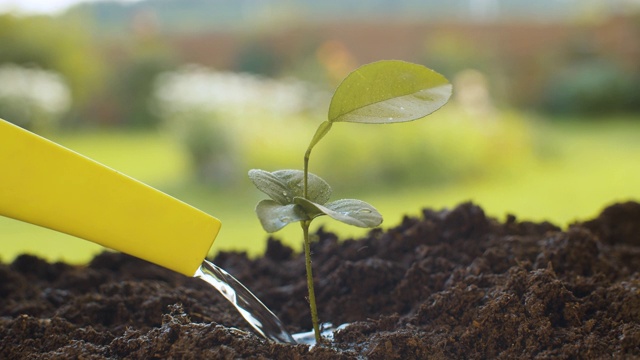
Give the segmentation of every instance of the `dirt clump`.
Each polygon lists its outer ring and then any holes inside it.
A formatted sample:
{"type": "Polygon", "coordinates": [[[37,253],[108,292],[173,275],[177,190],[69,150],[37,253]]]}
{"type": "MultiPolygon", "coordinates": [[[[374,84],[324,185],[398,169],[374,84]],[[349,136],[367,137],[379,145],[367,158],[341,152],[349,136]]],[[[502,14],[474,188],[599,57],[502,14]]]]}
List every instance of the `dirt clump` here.
{"type": "MultiPolygon", "coordinates": [[[[571,358],[640,357],[640,203],[630,202],[608,206],[597,219],[575,224],[564,230],[550,223],[519,222],[512,214],[503,222],[487,217],[481,208],[468,202],[448,211],[423,210],[420,217],[406,217],[395,228],[371,231],[365,238],[340,240],[334,234],[320,230],[312,247],[320,320],[349,326],[335,333],[334,340],[324,346],[276,344],[256,336],[237,312],[209,285],[123,254],[106,252],[97,256],[86,267],[49,262],[24,254],[9,264],[0,264],[0,359],[104,358],[177,358],[334,359],[571,358]]],[[[221,252],[212,261],[231,273],[253,291],[294,333],[311,329],[306,293],[303,256],[271,237],[264,256],[253,259],[243,253],[221,252]]]]}

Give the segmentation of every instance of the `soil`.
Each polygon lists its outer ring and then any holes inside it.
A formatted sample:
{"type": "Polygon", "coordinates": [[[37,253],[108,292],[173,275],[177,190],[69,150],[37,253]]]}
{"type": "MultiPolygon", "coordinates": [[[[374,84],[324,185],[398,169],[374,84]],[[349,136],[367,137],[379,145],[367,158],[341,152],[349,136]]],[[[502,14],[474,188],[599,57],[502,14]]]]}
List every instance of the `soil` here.
{"type": "MultiPolygon", "coordinates": [[[[0,359],[82,358],[87,359],[120,358],[144,359],[163,358],[345,359],[356,358],[379,359],[576,358],[640,358],[640,203],[628,202],[610,206],[596,219],[571,225],[565,231],[549,223],[520,222],[510,214],[503,222],[487,217],[481,208],[468,202],[448,211],[423,210],[421,217],[406,217],[394,229],[372,231],[366,238],[340,241],[333,234],[320,230],[312,247],[320,319],[335,324],[351,324],[334,334],[334,340],[323,346],[276,344],[253,334],[239,314],[217,292],[204,283],[122,254],[106,252],[97,256],[85,267],[49,262],[24,254],[11,263],[0,265],[0,359]]],[[[251,259],[242,253],[222,252],[212,260],[242,281],[277,314],[292,333],[310,330],[303,257],[275,239],[269,239],[265,256],[251,259]]]]}

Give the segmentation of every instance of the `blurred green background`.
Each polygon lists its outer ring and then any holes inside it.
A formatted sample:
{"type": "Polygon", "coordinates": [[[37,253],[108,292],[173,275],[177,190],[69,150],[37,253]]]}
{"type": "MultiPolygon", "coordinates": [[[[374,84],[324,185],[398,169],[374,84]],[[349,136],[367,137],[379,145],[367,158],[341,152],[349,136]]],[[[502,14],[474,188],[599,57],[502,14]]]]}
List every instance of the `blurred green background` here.
{"type": "MultiPolygon", "coordinates": [[[[39,9],[35,1],[0,2],[0,117],[44,136],[162,190],[223,220],[223,229],[211,251],[234,249],[257,255],[264,250],[266,236],[252,210],[262,197],[245,176],[250,169],[302,168],[302,155],[317,125],[324,120],[332,91],[344,76],[361,64],[382,59],[400,59],[424,64],[446,75],[454,83],[454,96],[448,105],[427,119],[411,123],[380,126],[339,124],[314,151],[309,168],[332,184],[335,198],[359,198],[376,206],[385,217],[384,227],[393,227],[406,215],[418,215],[423,207],[440,209],[470,200],[482,206],[489,215],[502,219],[510,212],[522,220],[551,221],[562,226],[597,215],[602,208],[616,201],[640,200],[640,3],[634,0],[600,1],[471,0],[458,2],[377,0],[363,2],[166,0],[66,2],[39,9]]],[[[0,217],[0,260],[6,262],[23,252],[79,264],[103,249],[95,244],[9,219],[0,217]]],[[[366,231],[323,220],[316,223],[347,238],[361,236],[366,231]]],[[[291,226],[275,235],[300,250],[301,237],[297,226],[291,226]]]]}

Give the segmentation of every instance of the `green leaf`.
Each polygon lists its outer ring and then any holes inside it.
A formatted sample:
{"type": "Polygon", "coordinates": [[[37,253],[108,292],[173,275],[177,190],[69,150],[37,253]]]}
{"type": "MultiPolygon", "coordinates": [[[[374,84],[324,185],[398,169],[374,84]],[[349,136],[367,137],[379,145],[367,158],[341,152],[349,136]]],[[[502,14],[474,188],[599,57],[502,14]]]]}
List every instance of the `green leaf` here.
{"type": "Polygon", "coordinates": [[[316,131],[308,147],[308,152],[310,152],[313,147],[328,133],[332,126],[332,123],[328,121],[323,121],[320,125],[316,131]]]}
{"type": "MultiPolygon", "coordinates": [[[[282,205],[291,204],[296,196],[303,197],[303,179],[304,173],[300,170],[279,170],[271,173],[263,170],[253,169],[249,171],[249,177],[256,187],[278,203],[282,205]]],[[[309,172],[308,177],[308,197],[311,201],[322,204],[326,203],[329,199],[332,191],[328,183],[321,178],[309,172]]]]}
{"type": "Polygon", "coordinates": [[[383,219],[380,213],[372,206],[364,201],[353,199],[344,199],[335,201],[330,203],[325,206],[317,204],[300,197],[295,197],[295,203],[301,206],[310,218],[314,218],[323,215],[327,215],[334,219],[350,225],[366,228],[370,228],[375,227],[381,224],[383,219]]]}
{"type": "Polygon", "coordinates": [[[419,119],[432,113],[444,105],[451,96],[452,86],[444,76],[426,67],[416,64],[395,60],[384,60],[361,66],[346,77],[336,90],[331,101],[328,118],[329,122],[386,123],[404,122],[419,119]]]}
{"type": "Polygon", "coordinates": [[[308,216],[300,206],[293,204],[282,205],[272,200],[262,200],[257,205],[255,210],[257,215],[264,230],[270,233],[278,231],[288,224],[294,222],[309,220],[308,216]]]}
{"type": "MultiPolygon", "coordinates": [[[[312,173],[308,173],[308,199],[314,202],[322,204],[326,203],[331,196],[332,190],[329,184],[324,180],[318,176],[312,173]]],[[[293,193],[294,197],[302,197],[304,194],[303,188],[304,176],[304,172],[300,170],[279,170],[272,173],[283,181],[293,193]]],[[[292,198],[290,202],[294,202],[292,198]]]]}
{"type": "Polygon", "coordinates": [[[279,204],[283,205],[292,203],[294,196],[293,194],[286,184],[280,178],[269,172],[257,169],[251,169],[248,174],[250,179],[257,188],[279,204]]]}

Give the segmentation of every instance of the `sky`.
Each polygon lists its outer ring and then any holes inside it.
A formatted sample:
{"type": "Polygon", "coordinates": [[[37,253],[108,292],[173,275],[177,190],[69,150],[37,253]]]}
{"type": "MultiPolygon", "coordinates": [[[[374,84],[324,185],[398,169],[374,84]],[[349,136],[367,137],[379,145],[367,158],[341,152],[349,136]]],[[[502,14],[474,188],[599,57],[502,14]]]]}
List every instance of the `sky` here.
{"type": "MultiPolygon", "coordinates": [[[[70,6],[82,2],[89,2],[94,0],[0,0],[0,12],[6,12],[13,11],[25,14],[54,14],[62,12],[70,6]]],[[[119,0],[129,2],[138,0],[119,0]]]]}
{"type": "MultiPolygon", "coordinates": [[[[23,14],[57,14],[62,12],[72,5],[82,2],[86,2],[97,1],[95,0],[0,0],[0,13],[9,12],[15,12],[23,14]]],[[[620,3],[626,3],[627,5],[640,6],[640,0],[621,0],[620,3]]],[[[497,4],[497,0],[477,0],[472,3],[493,4],[497,4]]],[[[117,0],[115,1],[130,2],[135,2],[140,0],[117,0]]],[[[610,0],[592,0],[596,2],[601,2],[606,3],[610,0]]]]}

